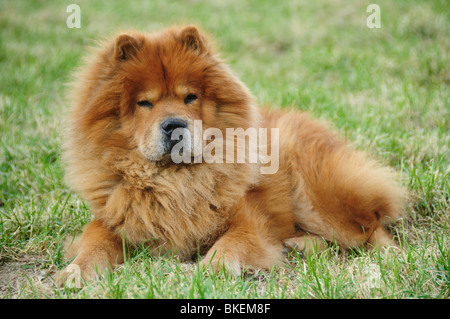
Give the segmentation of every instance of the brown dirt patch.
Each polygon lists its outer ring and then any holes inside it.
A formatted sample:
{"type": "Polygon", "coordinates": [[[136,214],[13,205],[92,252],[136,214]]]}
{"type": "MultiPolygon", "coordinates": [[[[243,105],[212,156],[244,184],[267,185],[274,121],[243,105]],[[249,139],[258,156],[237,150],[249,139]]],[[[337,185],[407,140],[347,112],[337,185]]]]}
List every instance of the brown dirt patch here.
{"type": "Polygon", "coordinates": [[[51,288],[54,286],[53,280],[54,270],[50,268],[44,268],[39,257],[25,255],[12,261],[0,261],[0,299],[31,298],[46,298],[46,292],[50,293],[51,288]]]}

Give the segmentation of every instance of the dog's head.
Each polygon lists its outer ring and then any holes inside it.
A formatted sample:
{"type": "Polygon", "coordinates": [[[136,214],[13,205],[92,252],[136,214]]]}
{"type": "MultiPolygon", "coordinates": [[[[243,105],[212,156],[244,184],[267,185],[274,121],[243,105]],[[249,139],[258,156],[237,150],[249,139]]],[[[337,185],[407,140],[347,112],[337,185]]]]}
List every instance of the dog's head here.
{"type": "Polygon", "coordinates": [[[240,127],[244,128],[256,126],[257,117],[251,96],[245,87],[228,69],[217,56],[206,37],[194,25],[185,27],[174,27],[155,34],[145,34],[134,31],[120,34],[101,51],[96,60],[92,61],[85,78],[89,83],[88,90],[79,94],[85,101],[79,101],[85,109],[82,122],[91,126],[86,130],[103,139],[100,143],[138,150],[150,162],[168,162],[175,145],[182,146],[176,149],[195,154],[194,127],[194,120],[202,120],[202,128],[215,127],[224,131],[228,127],[240,127]]]}

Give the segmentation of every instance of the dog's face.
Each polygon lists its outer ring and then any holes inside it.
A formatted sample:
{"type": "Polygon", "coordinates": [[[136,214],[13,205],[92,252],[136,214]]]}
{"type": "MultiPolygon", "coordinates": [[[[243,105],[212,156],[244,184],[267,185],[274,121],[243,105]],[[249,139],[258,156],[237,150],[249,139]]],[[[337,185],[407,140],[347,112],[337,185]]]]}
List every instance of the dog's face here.
{"type": "Polygon", "coordinates": [[[135,32],[121,34],[102,51],[93,62],[87,80],[89,84],[86,91],[79,92],[77,97],[84,108],[82,122],[86,127],[81,132],[90,132],[86,139],[92,140],[95,136],[95,143],[103,148],[109,145],[137,151],[149,161],[157,163],[169,163],[173,150],[190,153],[193,157],[201,146],[195,136],[202,138],[202,132],[197,132],[193,121],[200,120],[202,129],[217,128],[225,133],[226,128],[242,128],[255,127],[258,121],[257,110],[247,89],[229,70],[217,56],[204,36],[193,25],[182,28],[175,27],[156,34],[146,34],[135,32]]]}
{"type": "Polygon", "coordinates": [[[165,162],[169,160],[175,145],[178,145],[177,149],[194,154],[194,120],[201,120],[202,96],[202,88],[181,83],[168,90],[158,85],[154,85],[150,88],[146,88],[137,94],[135,113],[133,119],[135,125],[134,136],[140,151],[148,160],[155,162],[165,162]]]}
{"type": "Polygon", "coordinates": [[[119,71],[123,76],[124,94],[129,95],[124,100],[125,114],[132,114],[131,118],[134,138],[139,150],[145,158],[153,162],[165,162],[169,160],[174,146],[179,143],[177,150],[194,154],[194,120],[208,121],[212,116],[205,116],[204,112],[208,113],[208,104],[211,104],[212,93],[204,83],[209,68],[217,63],[208,50],[205,41],[196,28],[192,27],[187,27],[179,31],[151,37],[129,34],[122,34],[116,40],[114,51],[114,59],[119,66],[119,71]]]}

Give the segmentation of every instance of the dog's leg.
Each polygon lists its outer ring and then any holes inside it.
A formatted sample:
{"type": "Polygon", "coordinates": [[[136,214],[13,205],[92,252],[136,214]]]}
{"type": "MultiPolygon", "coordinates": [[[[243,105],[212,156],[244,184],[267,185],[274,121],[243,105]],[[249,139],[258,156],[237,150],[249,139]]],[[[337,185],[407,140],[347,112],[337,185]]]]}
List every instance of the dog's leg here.
{"type": "Polygon", "coordinates": [[[56,282],[59,287],[65,285],[79,288],[81,284],[81,279],[88,280],[86,281],[95,279],[97,273],[100,273],[109,267],[113,267],[123,262],[124,259],[123,254],[122,238],[114,233],[99,220],[93,219],[85,228],[80,238],[76,240],[76,247],[74,252],[76,256],[69,266],[56,274],[56,282]]]}

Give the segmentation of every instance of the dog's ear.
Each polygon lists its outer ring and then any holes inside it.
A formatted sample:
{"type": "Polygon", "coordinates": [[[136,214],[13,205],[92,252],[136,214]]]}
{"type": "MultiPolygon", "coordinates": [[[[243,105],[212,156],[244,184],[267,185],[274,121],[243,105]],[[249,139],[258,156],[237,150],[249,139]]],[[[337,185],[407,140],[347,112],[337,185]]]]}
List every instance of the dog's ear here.
{"type": "Polygon", "coordinates": [[[127,33],[123,33],[118,36],[115,41],[114,54],[114,59],[118,61],[122,61],[127,60],[134,56],[140,49],[142,45],[142,41],[141,41],[132,35],[127,33]]]}
{"type": "Polygon", "coordinates": [[[200,54],[205,52],[207,49],[206,43],[206,39],[201,35],[198,29],[194,26],[186,26],[181,30],[179,35],[179,39],[185,47],[196,52],[200,54]]]}

